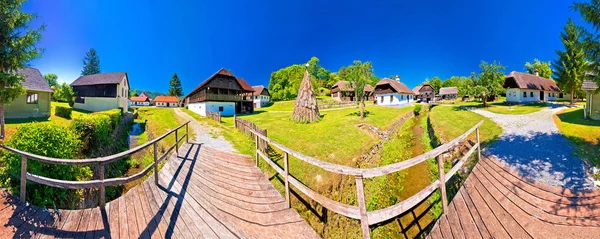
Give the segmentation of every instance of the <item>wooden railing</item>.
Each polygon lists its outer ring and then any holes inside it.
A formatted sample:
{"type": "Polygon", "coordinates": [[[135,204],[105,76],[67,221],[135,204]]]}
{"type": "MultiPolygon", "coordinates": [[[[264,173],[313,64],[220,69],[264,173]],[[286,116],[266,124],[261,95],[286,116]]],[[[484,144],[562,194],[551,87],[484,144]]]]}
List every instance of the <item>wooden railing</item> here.
{"type": "Polygon", "coordinates": [[[26,181],[29,180],[41,184],[54,187],[73,189],[92,188],[98,188],[100,192],[99,195],[99,206],[104,207],[106,202],[105,193],[105,187],[125,184],[143,177],[154,168],[155,176],[155,183],[158,184],[158,164],[175,148],[177,154],[179,147],[179,143],[185,138],[186,142],[189,142],[188,132],[189,132],[188,121],[174,129],[146,143],[129,150],[109,156],[89,159],[66,159],[52,158],[33,154],[9,147],[5,145],[0,145],[0,147],[10,152],[20,155],[22,159],[20,177],[20,201],[25,203],[26,193],[26,181]],[[84,181],[70,181],[54,179],[32,174],[27,172],[27,163],[28,159],[50,164],[65,165],[87,165],[96,164],[99,179],[84,181]],[[150,146],[151,144],[153,147],[154,162],[141,171],[133,175],[126,177],[105,179],[104,177],[106,164],[125,158],[150,146]],[[175,134],[175,144],[169,147],[164,154],[158,156],[157,143],[171,134],[175,134]],[[185,134],[178,138],[178,130],[185,126],[185,134]]]}
{"type": "Polygon", "coordinates": [[[238,129],[248,131],[255,141],[256,147],[257,165],[259,157],[263,158],[275,171],[284,177],[285,185],[285,194],[287,206],[290,207],[290,184],[297,188],[297,189],[329,210],[347,217],[360,220],[363,238],[370,238],[370,230],[369,226],[387,221],[404,213],[414,207],[427,198],[438,188],[442,199],[443,211],[447,212],[448,203],[445,185],[477,149],[477,159],[479,160],[481,156],[479,129],[483,122],[481,121],[463,134],[455,139],[430,151],[410,159],[388,165],[375,168],[357,168],[325,162],[302,154],[278,143],[270,139],[253,124],[247,122],[242,124],[238,117],[235,124],[238,129]],[[439,174],[438,179],[419,192],[405,200],[386,208],[372,211],[367,211],[365,199],[363,179],[383,176],[403,170],[432,158],[437,158],[439,174]],[[288,161],[290,155],[310,164],[331,172],[355,177],[358,206],[344,204],[328,198],[314,191],[289,174],[288,161]],[[448,173],[444,173],[442,154],[446,153],[464,141],[474,130],[476,134],[476,142],[460,160],[450,169],[448,173]],[[269,145],[274,147],[284,152],[284,167],[282,168],[270,159],[264,149],[269,145]]]}
{"type": "Polygon", "coordinates": [[[210,118],[215,121],[219,123],[221,123],[221,116],[220,112],[206,112],[207,117],[210,118]]]}
{"type": "MultiPolygon", "coordinates": [[[[234,127],[236,128],[243,133],[252,138],[254,138],[254,134],[257,133],[262,135],[266,137],[267,135],[267,130],[265,129],[261,129],[257,126],[255,124],[243,119],[239,118],[238,117],[234,115],[234,127]]],[[[260,142],[257,146],[260,151],[266,154],[267,152],[267,141],[262,141],[264,142],[260,142]]],[[[257,157],[258,159],[258,154],[257,157]]]]}

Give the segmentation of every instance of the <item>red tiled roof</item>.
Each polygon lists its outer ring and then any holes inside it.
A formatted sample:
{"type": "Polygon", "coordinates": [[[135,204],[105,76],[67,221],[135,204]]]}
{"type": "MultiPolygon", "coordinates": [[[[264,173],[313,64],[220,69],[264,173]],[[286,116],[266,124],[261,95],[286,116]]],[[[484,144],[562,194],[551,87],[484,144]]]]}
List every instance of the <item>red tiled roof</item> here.
{"type": "Polygon", "coordinates": [[[156,96],[154,102],[158,102],[175,103],[179,103],[179,99],[175,96],[156,96]]]}
{"type": "Polygon", "coordinates": [[[144,102],[149,101],[149,98],[145,96],[139,96],[137,97],[132,97],[131,96],[130,101],[135,102],[144,102]]]}
{"type": "Polygon", "coordinates": [[[508,88],[512,81],[521,89],[539,90],[552,91],[560,91],[556,84],[553,80],[548,79],[538,76],[530,74],[513,71],[509,75],[505,77],[505,81],[503,85],[504,88],[508,88]]]}
{"type": "Polygon", "coordinates": [[[385,78],[381,80],[376,84],[375,88],[377,88],[377,86],[388,84],[395,90],[399,93],[411,94],[414,95],[414,92],[411,90],[404,84],[395,80],[392,80],[388,78],[385,78]]]}
{"type": "Polygon", "coordinates": [[[252,86],[252,87],[254,90],[254,95],[261,95],[264,90],[266,89],[266,95],[269,95],[270,97],[270,94],[266,88],[262,85],[257,85],[259,86],[252,86]]]}
{"type": "Polygon", "coordinates": [[[242,78],[237,78],[236,76],[236,79],[243,89],[247,91],[254,91],[254,89],[242,78]]]}

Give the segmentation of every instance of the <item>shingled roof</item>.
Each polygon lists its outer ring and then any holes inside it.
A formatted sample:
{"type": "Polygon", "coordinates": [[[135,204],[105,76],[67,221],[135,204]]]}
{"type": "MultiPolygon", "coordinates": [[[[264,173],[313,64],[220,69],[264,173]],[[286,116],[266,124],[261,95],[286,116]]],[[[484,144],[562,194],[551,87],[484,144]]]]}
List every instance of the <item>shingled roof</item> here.
{"type": "Polygon", "coordinates": [[[389,84],[396,92],[401,93],[409,94],[414,95],[414,92],[404,84],[400,82],[393,80],[392,80],[388,78],[384,78],[377,83],[375,87],[376,88],[381,85],[389,84]]]}
{"type": "Polygon", "coordinates": [[[374,88],[375,87],[370,86],[372,85],[366,84],[364,88],[364,91],[367,92],[373,92],[374,88]]]}
{"type": "Polygon", "coordinates": [[[458,94],[458,88],[456,87],[442,87],[441,89],[440,87],[439,94],[441,95],[445,95],[458,94]]]}
{"type": "Polygon", "coordinates": [[[347,81],[337,81],[332,87],[332,89],[337,87],[341,91],[353,91],[353,88],[351,87],[351,83],[347,81]]]}
{"type": "Polygon", "coordinates": [[[123,79],[123,78],[127,76],[127,72],[115,72],[111,73],[103,73],[91,75],[81,76],[72,83],[71,82],[71,86],[97,85],[106,84],[120,84],[123,79]]]}
{"type": "Polygon", "coordinates": [[[588,80],[584,80],[582,86],[582,90],[595,90],[599,87],[598,86],[594,81],[588,80]]]}
{"type": "Polygon", "coordinates": [[[503,85],[504,88],[514,88],[534,90],[555,91],[561,91],[553,80],[548,79],[538,76],[530,74],[513,71],[509,75],[505,77],[505,81],[503,85]]]}
{"type": "Polygon", "coordinates": [[[249,92],[253,92],[254,90],[244,79],[235,77],[233,74],[224,68],[222,68],[210,76],[199,85],[190,92],[186,97],[194,93],[201,88],[207,84],[218,75],[234,77],[243,90],[249,92]]]}
{"type": "Polygon", "coordinates": [[[17,71],[17,75],[18,75],[22,76],[24,80],[21,83],[23,87],[27,90],[34,90],[39,91],[52,92],[52,90],[49,85],[45,78],[42,75],[38,69],[32,68],[25,68],[17,71]]]}

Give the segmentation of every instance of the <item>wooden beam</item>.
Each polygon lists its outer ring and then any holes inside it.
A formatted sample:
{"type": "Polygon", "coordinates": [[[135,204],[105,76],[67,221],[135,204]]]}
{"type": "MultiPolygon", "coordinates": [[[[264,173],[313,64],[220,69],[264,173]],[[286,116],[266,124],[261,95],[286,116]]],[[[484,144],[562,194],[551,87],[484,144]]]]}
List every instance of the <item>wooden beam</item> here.
{"type": "Polygon", "coordinates": [[[158,185],[158,180],[159,182],[158,176],[159,172],[158,169],[157,156],[158,158],[157,147],[157,143],[155,142],[153,147],[153,151],[154,165],[153,163],[154,168],[155,180],[155,185],[158,185]]]}
{"type": "Polygon", "coordinates": [[[20,201],[21,203],[25,203],[26,201],[26,185],[27,177],[26,179],[27,171],[27,157],[23,156],[21,156],[22,158],[21,164],[20,187],[20,201]]]}
{"type": "Polygon", "coordinates": [[[356,187],[357,197],[360,213],[360,218],[362,233],[363,238],[365,239],[369,239],[370,237],[370,231],[367,211],[364,193],[364,189],[363,180],[362,176],[357,176],[356,179],[356,187]]]}
{"type": "Polygon", "coordinates": [[[288,208],[291,208],[290,197],[289,178],[289,168],[288,157],[288,153],[284,153],[284,158],[285,182],[285,188],[286,204],[288,208]]]}
{"type": "Polygon", "coordinates": [[[448,205],[446,192],[445,183],[445,174],[444,169],[442,156],[440,154],[437,158],[438,163],[439,179],[439,187],[442,200],[443,213],[447,213],[447,205],[448,205]]]}
{"type": "MultiPolygon", "coordinates": [[[[101,183],[99,190],[99,206],[102,208],[104,208],[106,203],[105,186],[102,184],[101,183]]],[[[104,164],[98,164],[97,167],[98,167],[97,170],[99,174],[99,180],[102,182],[104,180],[105,176],[105,169],[104,164]]]]}

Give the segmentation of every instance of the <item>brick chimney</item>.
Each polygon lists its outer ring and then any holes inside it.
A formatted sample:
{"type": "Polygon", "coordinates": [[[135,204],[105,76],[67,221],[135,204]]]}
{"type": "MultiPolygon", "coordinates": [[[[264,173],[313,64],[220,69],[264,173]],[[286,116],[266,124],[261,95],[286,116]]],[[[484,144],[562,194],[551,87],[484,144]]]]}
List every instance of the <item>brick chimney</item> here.
{"type": "Polygon", "coordinates": [[[400,78],[399,75],[396,75],[396,81],[400,82],[400,78]]]}
{"type": "Polygon", "coordinates": [[[535,69],[534,72],[536,76],[539,76],[539,72],[538,69],[535,69]]]}

